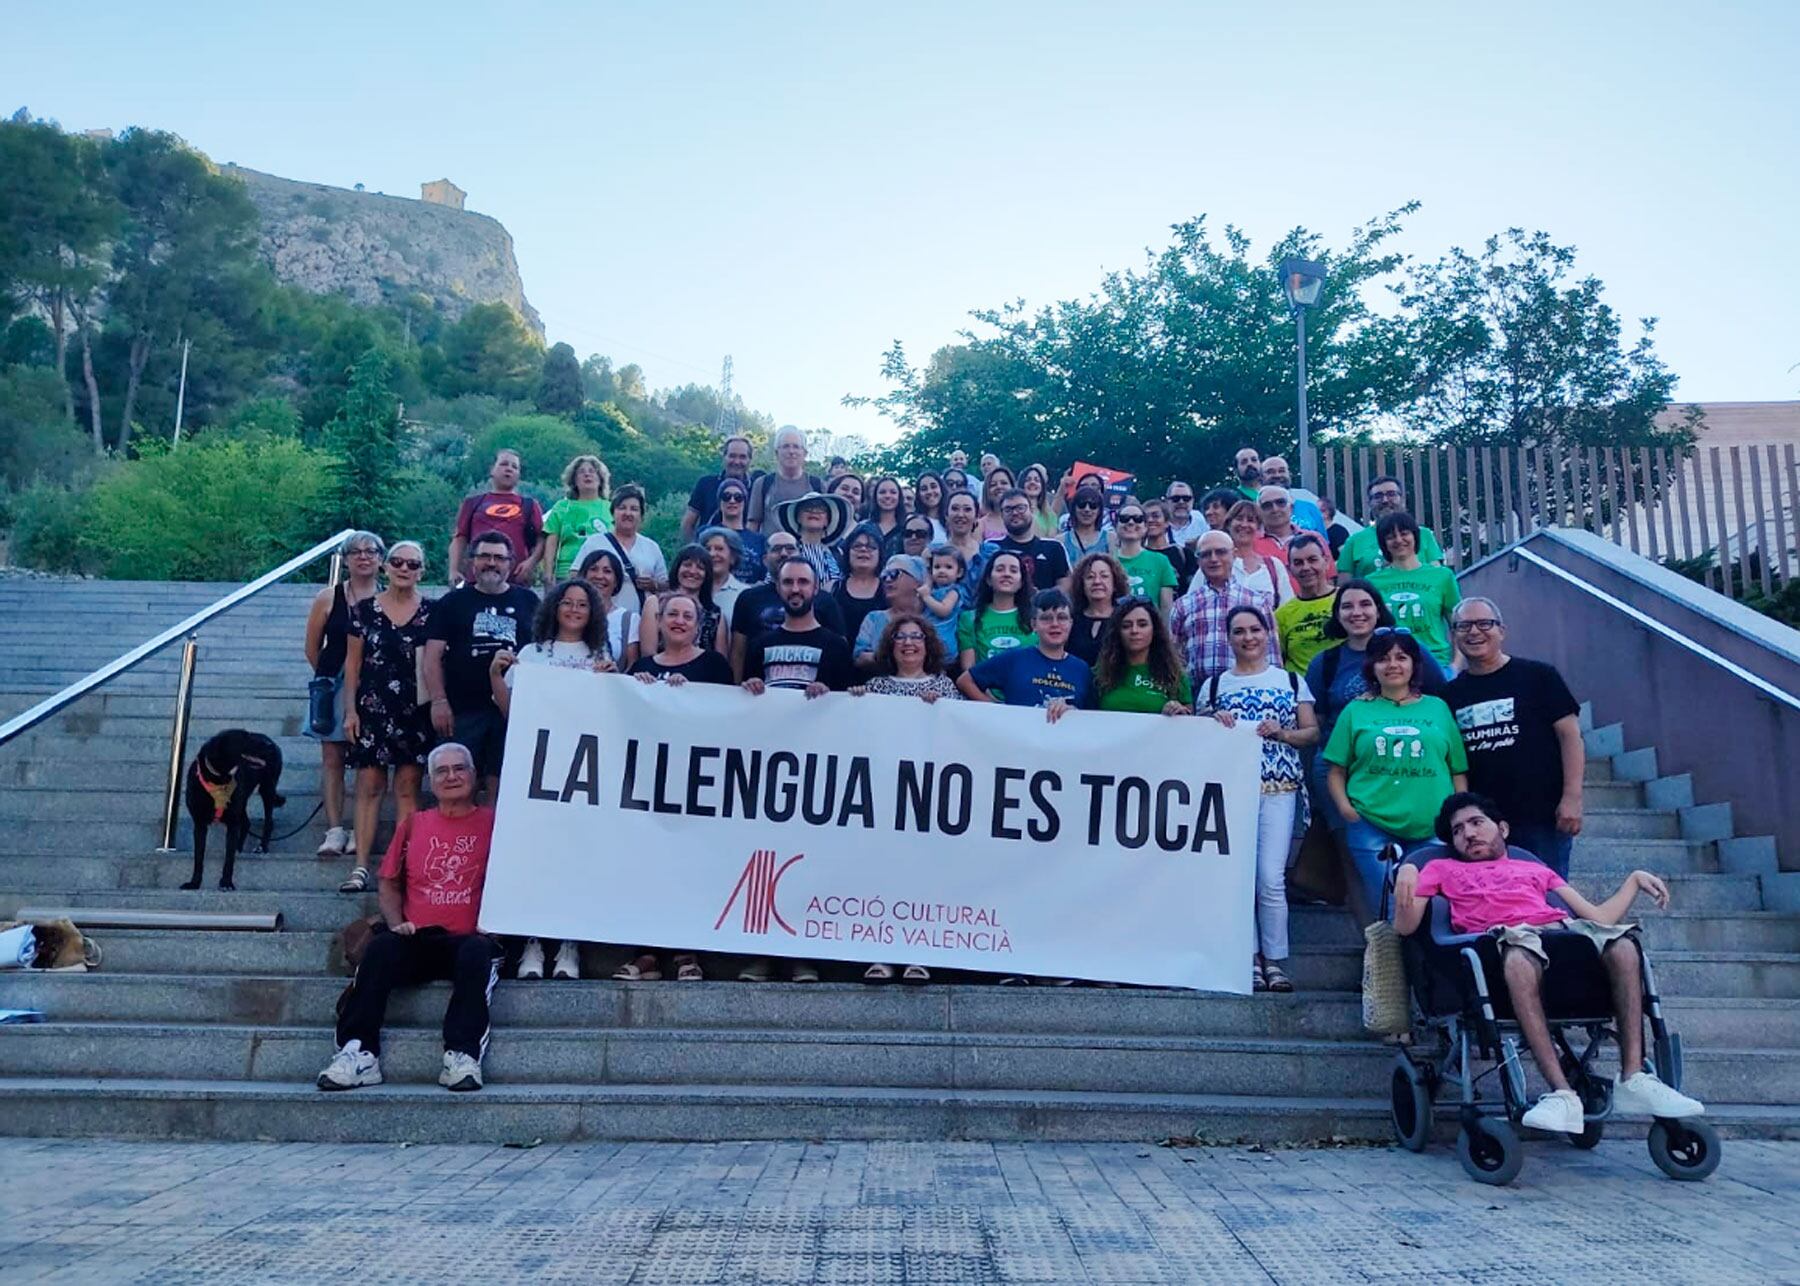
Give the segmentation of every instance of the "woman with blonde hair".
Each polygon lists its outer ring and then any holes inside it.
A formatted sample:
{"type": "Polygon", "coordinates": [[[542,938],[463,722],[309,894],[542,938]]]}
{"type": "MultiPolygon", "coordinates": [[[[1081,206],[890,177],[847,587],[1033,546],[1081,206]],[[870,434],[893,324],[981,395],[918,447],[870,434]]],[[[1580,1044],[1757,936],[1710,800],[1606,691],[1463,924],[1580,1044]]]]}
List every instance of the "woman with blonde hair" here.
{"type": "Polygon", "coordinates": [[[573,458],[562,472],[561,480],[566,494],[551,507],[544,519],[544,556],[542,560],[547,585],[555,585],[571,577],[580,546],[588,537],[610,531],[614,525],[610,498],[610,473],[598,455],[582,454],[573,458]]]}

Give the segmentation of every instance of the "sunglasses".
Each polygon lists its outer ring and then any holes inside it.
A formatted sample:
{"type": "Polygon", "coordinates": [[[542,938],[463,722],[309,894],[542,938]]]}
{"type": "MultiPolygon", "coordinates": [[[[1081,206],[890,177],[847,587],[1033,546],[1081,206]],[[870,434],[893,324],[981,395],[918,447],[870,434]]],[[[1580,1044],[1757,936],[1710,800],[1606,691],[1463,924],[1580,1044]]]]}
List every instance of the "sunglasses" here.
{"type": "Polygon", "coordinates": [[[1190,494],[1171,494],[1166,497],[1171,503],[1187,503],[1194,501],[1194,496],[1190,494]]]}
{"type": "Polygon", "coordinates": [[[424,564],[422,560],[412,559],[393,558],[389,560],[389,566],[403,570],[421,570],[424,564]]]}
{"type": "Polygon", "coordinates": [[[1132,594],[1120,600],[1116,607],[1121,610],[1140,607],[1151,608],[1155,606],[1147,595],[1141,594],[1132,594]]]}
{"type": "Polygon", "coordinates": [[[1101,506],[1101,502],[1097,500],[1084,498],[1074,501],[1073,508],[1078,509],[1099,509],[1101,506]]]}
{"type": "Polygon", "coordinates": [[[1117,515],[1116,521],[1121,525],[1144,523],[1146,520],[1146,515],[1142,513],[1121,513],[1117,515]]]}
{"type": "Polygon", "coordinates": [[[1413,633],[1409,627],[1398,626],[1394,627],[1380,627],[1372,632],[1371,638],[1381,638],[1390,636],[1411,638],[1413,633]]]}
{"type": "Polygon", "coordinates": [[[904,538],[908,540],[912,540],[916,539],[921,540],[929,539],[933,533],[929,530],[907,530],[904,534],[904,538]]]}

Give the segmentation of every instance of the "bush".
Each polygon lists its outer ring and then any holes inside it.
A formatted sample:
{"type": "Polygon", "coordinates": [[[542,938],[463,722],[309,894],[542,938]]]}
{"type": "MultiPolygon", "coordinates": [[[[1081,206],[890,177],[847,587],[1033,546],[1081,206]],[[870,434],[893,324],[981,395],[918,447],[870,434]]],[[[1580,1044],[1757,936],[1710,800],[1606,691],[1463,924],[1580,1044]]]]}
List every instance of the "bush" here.
{"type": "Polygon", "coordinates": [[[90,438],[67,420],[64,411],[64,384],[52,367],[22,367],[0,371],[0,484],[18,487],[41,481],[66,485],[95,460],[90,438]]]}
{"type": "Polygon", "coordinates": [[[447,579],[447,556],[450,533],[463,493],[452,481],[420,471],[411,471],[395,502],[395,518],[393,530],[380,533],[390,544],[401,539],[417,540],[424,548],[427,567],[424,572],[427,584],[438,584],[447,579]]]}
{"type": "Polygon", "coordinates": [[[93,563],[108,577],[121,579],[242,581],[261,573],[329,533],[312,529],[308,516],[318,511],[332,484],[332,456],[291,440],[236,441],[201,438],[174,451],[123,464],[95,485],[80,508],[80,530],[74,541],[80,557],[93,563]]]}
{"type": "Polygon", "coordinates": [[[689,488],[683,487],[652,498],[642,529],[643,533],[656,541],[670,563],[681,546],[680,523],[685,511],[689,488]]]}
{"type": "Polygon", "coordinates": [[[98,562],[80,541],[84,530],[84,493],[65,487],[38,482],[8,498],[11,515],[11,558],[15,564],[48,572],[92,574],[98,570],[98,562]]]}

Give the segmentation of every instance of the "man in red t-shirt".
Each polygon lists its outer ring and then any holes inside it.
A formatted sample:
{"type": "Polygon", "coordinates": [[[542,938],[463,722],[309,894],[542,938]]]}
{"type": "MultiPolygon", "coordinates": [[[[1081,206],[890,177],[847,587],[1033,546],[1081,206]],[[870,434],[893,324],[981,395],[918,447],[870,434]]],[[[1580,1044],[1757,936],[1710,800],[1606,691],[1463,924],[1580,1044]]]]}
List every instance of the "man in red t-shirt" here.
{"type": "Polygon", "coordinates": [[[1578,933],[1592,941],[1608,973],[1615,1002],[1621,1072],[1613,1093],[1613,1113],[1679,1118],[1703,1114],[1703,1105],[1660,1081],[1643,1066],[1641,958],[1634,942],[1635,926],[1620,923],[1641,891],[1665,909],[1670,896],[1665,882],[1647,871],[1634,870],[1611,897],[1596,906],[1584,898],[1551,868],[1527,856],[1513,857],[1508,850],[1509,825],[1491,800],[1464,791],[1447,798],[1436,819],[1436,835],[1455,856],[1400,866],[1395,878],[1395,930],[1404,936],[1418,929],[1431,896],[1441,894],[1449,902],[1452,927],[1461,933],[1495,933],[1499,938],[1503,971],[1515,1014],[1538,1067],[1551,1088],[1520,1120],[1526,1127],[1580,1134],[1584,1129],[1585,1106],[1564,1073],[1548,1028],[1541,996],[1541,980],[1548,961],[1540,931],[1551,928],[1578,933]],[[1554,890],[1564,905],[1555,907],[1546,898],[1554,890]]]}
{"type": "Polygon", "coordinates": [[[338,1051],[316,1080],[320,1090],[343,1090],[382,1083],[378,1045],[391,989],[446,978],[454,984],[443,1024],[444,1053],[440,1084],[458,1092],[482,1088],[481,1060],[489,1037],[489,999],[498,976],[501,948],[495,940],[479,930],[479,911],[494,822],[493,809],[474,806],[475,766],[469,749],[450,741],[432,750],[427,765],[438,807],[413,813],[398,828],[379,871],[379,901],[387,929],[371,938],[347,998],[341,1002],[336,1031],[338,1051]]]}
{"type": "Polygon", "coordinates": [[[491,490],[467,497],[458,510],[449,551],[447,581],[453,588],[469,574],[463,562],[473,539],[490,530],[505,533],[514,551],[515,563],[512,578],[514,584],[529,585],[542,551],[544,515],[540,503],[518,491],[522,468],[518,453],[504,447],[496,453],[489,475],[491,490]]]}

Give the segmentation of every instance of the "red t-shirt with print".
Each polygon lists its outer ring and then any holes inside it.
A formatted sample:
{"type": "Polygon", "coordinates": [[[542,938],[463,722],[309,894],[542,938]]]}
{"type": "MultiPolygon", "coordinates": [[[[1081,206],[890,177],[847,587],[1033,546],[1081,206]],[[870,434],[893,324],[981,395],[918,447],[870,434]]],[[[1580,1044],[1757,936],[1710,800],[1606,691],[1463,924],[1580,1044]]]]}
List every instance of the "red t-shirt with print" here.
{"type": "Polygon", "coordinates": [[[441,927],[456,935],[476,932],[486,868],[491,848],[494,810],[479,806],[461,817],[449,818],[436,809],[415,811],[397,830],[378,872],[381,878],[403,880],[403,915],[418,928],[441,927]]]}

